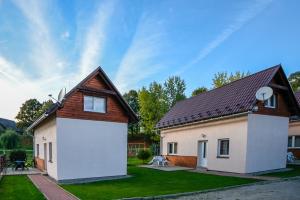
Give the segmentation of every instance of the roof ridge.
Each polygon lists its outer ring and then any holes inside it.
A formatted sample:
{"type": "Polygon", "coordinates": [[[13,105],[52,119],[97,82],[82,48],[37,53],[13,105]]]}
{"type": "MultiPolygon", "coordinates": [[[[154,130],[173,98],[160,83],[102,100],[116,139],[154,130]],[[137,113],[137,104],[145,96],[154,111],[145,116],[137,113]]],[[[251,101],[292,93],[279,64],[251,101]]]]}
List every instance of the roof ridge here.
{"type": "Polygon", "coordinates": [[[278,68],[281,67],[281,64],[279,64],[274,66],[273,66],[260,71],[254,73],[240,79],[235,80],[220,87],[216,88],[214,88],[206,92],[201,93],[195,96],[193,96],[187,99],[180,101],[178,102],[180,102],[190,99],[197,97],[201,95],[206,94],[210,92],[215,91],[215,90],[223,88],[234,83],[245,79],[258,74],[263,72],[274,68],[278,68]]]}

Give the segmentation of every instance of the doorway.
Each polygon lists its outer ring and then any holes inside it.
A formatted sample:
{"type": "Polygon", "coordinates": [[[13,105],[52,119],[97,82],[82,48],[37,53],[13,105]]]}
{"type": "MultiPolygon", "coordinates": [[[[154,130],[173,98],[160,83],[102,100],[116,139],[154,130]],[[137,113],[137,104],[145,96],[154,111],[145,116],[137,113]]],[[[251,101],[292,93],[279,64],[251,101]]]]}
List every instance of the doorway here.
{"type": "Polygon", "coordinates": [[[47,171],[47,143],[44,143],[44,170],[47,171]]]}
{"type": "Polygon", "coordinates": [[[207,167],[207,141],[198,141],[198,154],[197,167],[207,167]]]}

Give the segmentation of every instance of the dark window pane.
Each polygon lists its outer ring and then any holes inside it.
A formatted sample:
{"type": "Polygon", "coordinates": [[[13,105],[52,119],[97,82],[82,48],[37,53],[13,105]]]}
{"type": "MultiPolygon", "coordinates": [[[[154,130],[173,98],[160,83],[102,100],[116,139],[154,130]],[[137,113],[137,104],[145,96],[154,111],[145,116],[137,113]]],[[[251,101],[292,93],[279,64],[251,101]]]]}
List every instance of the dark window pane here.
{"type": "Polygon", "coordinates": [[[292,136],[288,137],[288,147],[292,147],[292,137],[290,137],[292,136]]]}
{"type": "Polygon", "coordinates": [[[300,136],[295,136],[295,147],[300,147],[300,136]]]}

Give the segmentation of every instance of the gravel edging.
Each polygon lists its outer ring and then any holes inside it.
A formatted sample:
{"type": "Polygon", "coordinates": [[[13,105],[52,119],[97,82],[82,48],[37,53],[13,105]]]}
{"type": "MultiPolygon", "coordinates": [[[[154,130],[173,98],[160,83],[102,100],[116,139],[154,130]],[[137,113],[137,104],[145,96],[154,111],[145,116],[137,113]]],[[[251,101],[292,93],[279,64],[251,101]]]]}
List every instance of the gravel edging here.
{"type": "Polygon", "coordinates": [[[252,183],[244,184],[240,185],[228,186],[220,188],[210,189],[197,191],[191,192],[186,192],[173,194],[161,195],[156,196],[140,197],[122,198],[124,200],[145,200],[164,199],[176,198],[179,197],[188,196],[206,193],[222,191],[237,188],[244,187],[256,185],[263,185],[271,183],[287,181],[292,180],[296,180],[300,179],[300,175],[295,177],[282,178],[277,180],[260,181],[252,183]]]}

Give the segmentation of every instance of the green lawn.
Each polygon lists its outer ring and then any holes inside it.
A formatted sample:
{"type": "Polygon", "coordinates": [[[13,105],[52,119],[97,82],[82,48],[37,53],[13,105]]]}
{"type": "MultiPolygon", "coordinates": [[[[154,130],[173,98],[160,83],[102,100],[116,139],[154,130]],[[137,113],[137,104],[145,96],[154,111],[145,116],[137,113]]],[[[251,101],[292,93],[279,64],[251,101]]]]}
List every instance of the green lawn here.
{"type": "Polygon", "coordinates": [[[36,200],[45,199],[44,197],[32,183],[27,176],[4,176],[0,182],[0,199],[3,200],[36,200]]]}
{"type": "Polygon", "coordinates": [[[290,165],[288,165],[287,168],[292,168],[292,170],[291,171],[281,172],[271,173],[263,175],[264,176],[270,176],[284,178],[291,177],[300,176],[300,166],[290,165]]]}
{"type": "Polygon", "coordinates": [[[252,179],[245,179],[233,177],[226,177],[211,175],[189,172],[185,171],[167,172],[156,170],[141,168],[134,166],[141,163],[136,159],[130,159],[129,161],[128,174],[134,176],[126,179],[97,182],[85,184],[69,185],[61,185],[66,189],[77,196],[82,199],[116,199],[128,197],[133,197],[150,196],[195,191],[237,185],[251,183],[257,181],[252,179]]]}

